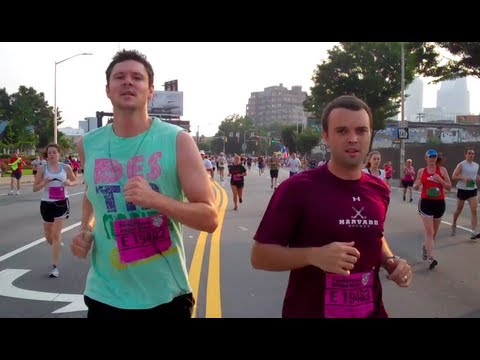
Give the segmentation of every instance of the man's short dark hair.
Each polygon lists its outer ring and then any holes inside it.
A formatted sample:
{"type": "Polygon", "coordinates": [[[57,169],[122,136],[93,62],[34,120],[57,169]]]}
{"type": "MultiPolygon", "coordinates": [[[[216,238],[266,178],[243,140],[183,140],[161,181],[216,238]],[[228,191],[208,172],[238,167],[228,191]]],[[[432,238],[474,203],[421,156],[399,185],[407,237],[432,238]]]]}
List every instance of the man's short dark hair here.
{"type": "Polygon", "coordinates": [[[131,60],[139,62],[143,64],[145,68],[148,75],[148,80],[149,86],[152,86],[154,81],[154,72],[152,66],[147,59],[145,55],[136,50],[127,50],[123,49],[125,50],[118,51],[114,56],[106,71],[106,75],[107,85],[109,85],[110,76],[115,65],[121,62],[131,60]]]}
{"type": "Polygon", "coordinates": [[[330,113],[337,108],[342,108],[354,111],[356,111],[364,109],[367,113],[369,117],[370,128],[373,129],[373,118],[371,110],[369,106],[363,101],[356,97],[352,95],[344,95],[339,97],[338,97],[329,103],[325,108],[322,115],[322,127],[324,132],[328,133],[328,126],[330,113]]]}

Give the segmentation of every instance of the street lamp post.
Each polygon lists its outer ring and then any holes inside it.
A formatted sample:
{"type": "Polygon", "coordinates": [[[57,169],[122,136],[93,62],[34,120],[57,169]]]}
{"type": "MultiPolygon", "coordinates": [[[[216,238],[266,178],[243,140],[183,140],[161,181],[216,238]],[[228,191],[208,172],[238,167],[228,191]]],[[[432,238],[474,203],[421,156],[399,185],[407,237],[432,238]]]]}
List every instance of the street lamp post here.
{"type": "MultiPolygon", "coordinates": [[[[404,113],[404,106],[405,98],[404,94],[405,90],[405,68],[404,49],[404,45],[402,41],[401,46],[401,123],[401,128],[405,128],[406,125],[404,113]]],[[[403,172],[403,168],[405,161],[405,141],[402,137],[400,140],[400,155],[399,174],[401,180],[403,172]]]]}
{"type": "Polygon", "coordinates": [[[223,133],[222,141],[223,145],[223,152],[225,155],[225,145],[226,133],[224,131],[218,130],[219,134],[220,132],[223,133]]]}
{"type": "Polygon", "coordinates": [[[57,65],[61,63],[71,59],[78,56],[87,55],[94,55],[91,53],[80,53],[78,54],[77,54],[57,62],[55,62],[54,81],[54,121],[53,130],[54,134],[53,135],[54,139],[53,140],[56,145],[57,142],[57,123],[58,115],[56,103],[56,90],[57,70],[57,65]]]}

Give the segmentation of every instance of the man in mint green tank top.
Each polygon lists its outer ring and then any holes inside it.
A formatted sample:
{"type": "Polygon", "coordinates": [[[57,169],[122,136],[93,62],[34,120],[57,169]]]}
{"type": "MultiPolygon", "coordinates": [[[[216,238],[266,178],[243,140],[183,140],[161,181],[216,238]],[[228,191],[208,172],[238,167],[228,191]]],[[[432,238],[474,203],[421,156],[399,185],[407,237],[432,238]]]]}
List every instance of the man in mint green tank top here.
{"type": "Polygon", "coordinates": [[[87,189],[83,200],[81,230],[72,240],[71,250],[76,257],[85,258],[92,248],[91,267],[88,274],[84,296],[88,311],[87,318],[190,318],[195,301],[189,282],[183,243],[182,225],[211,233],[217,228],[218,219],[213,190],[198,154],[199,150],[190,135],[177,126],[166,123],[148,114],[148,102],[154,95],[154,71],[144,55],[135,50],[123,50],[116,53],[106,71],[106,93],[113,106],[114,119],[112,123],[88,133],[78,144],[78,152],[84,168],[84,177],[87,189]]]}

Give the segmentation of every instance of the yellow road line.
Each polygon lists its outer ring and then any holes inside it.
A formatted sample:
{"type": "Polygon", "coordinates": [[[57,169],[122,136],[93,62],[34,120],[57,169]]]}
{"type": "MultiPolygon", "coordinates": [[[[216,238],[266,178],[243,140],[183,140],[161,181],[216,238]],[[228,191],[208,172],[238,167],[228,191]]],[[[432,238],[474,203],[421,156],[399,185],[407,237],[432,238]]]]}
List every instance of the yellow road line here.
{"type": "Polygon", "coordinates": [[[219,213],[219,219],[217,228],[212,235],[209,260],[209,266],[207,283],[206,304],[206,311],[205,318],[222,318],[221,303],[220,278],[220,240],[222,227],[228,201],[228,197],[224,188],[215,181],[215,185],[222,194],[222,204],[219,213]]]}
{"type": "MultiPolygon", "coordinates": [[[[193,309],[192,314],[192,318],[196,317],[197,308],[199,300],[198,296],[202,266],[206,243],[208,233],[202,231],[198,236],[190,267],[189,274],[189,282],[192,288],[192,293],[195,300],[196,304],[193,309]]],[[[215,192],[216,202],[216,208],[218,209],[221,199],[220,194],[215,186],[212,186],[215,192]]]]}

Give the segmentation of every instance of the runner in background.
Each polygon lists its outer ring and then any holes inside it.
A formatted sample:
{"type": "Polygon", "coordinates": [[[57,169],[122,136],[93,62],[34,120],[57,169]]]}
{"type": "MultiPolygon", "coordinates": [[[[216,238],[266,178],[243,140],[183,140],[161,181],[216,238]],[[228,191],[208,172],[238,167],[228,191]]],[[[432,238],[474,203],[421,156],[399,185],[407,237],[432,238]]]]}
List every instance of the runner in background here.
{"type": "Polygon", "coordinates": [[[471,228],[472,232],[471,237],[472,240],[476,239],[480,237],[477,227],[477,210],[478,204],[477,187],[477,183],[480,179],[478,174],[479,164],[473,161],[475,154],[473,147],[467,147],[465,150],[465,159],[457,165],[452,175],[452,180],[457,182],[456,186],[457,190],[457,204],[456,209],[453,215],[453,219],[451,227],[452,231],[451,235],[455,237],[457,221],[463,209],[466,200],[469,204],[471,216],[471,228]]]}
{"type": "Polygon", "coordinates": [[[230,183],[232,191],[233,197],[234,206],[234,210],[238,210],[238,202],[242,203],[243,201],[244,177],[247,176],[247,171],[244,166],[241,162],[241,157],[235,154],[234,160],[234,164],[229,167],[229,175],[231,178],[230,183]]]}
{"type": "Polygon", "coordinates": [[[60,261],[61,249],[62,245],[61,240],[61,232],[64,220],[68,218],[70,209],[68,192],[66,187],[77,185],[76,178],[71,168],[68,164],[60,163],[60,148],[58,144],[50,143],[45,150],[46,165],[39,166],[34,180],[33,191],[36,192],[43,189],[40,207],[41,216],[44,222],[44,232],[47,242],[51,245],[52,255],[52,262],[49,277],[59,277],[59,271],[58,266],[60,261]]]}
{"type": "Polygon", "coordinates": [[[22,169],[23,166],[27,166],[24,160],[20,155],[18,148],[14,153],[8,164],[11,168],[12,172],[11,173],[11,189],[8,195],[13,195],[15,186],[15,181],[17,190],[15,194],[18,195],[20,194],[21,181],[20,180],[23,174],[22,169]]]}
{"type": "Polygon", "coordinates": [[[385,176],[385,180],[389,188],[391,188],[391,181],[393,174],[394,170],[392,166],[391,161],[387,161],[384,165],[385,176]]]}
{"type": "Polygon", "coordinates": [[[412,161],[411,159],[407,159],[405,165],[404,165],[402,181],[403,191],[403,201],[406,201],[406,195],[408,190],[409,196],[409,202],[413,201],[412,193],[415,176],[415,170],[413,166],[412,165],[412,161]]]}
{"type": "Polygon", "coordinates": [[[422,187],[421,197],[418,206],[419,212],[424,228],[424,242],[422,250],[422,259],[427,261],[427,267],[431,270],[438,265],[438,261],[434,255],[434,246],[439,227],[446,208],[445,203],[445,197],[444,190],[451,190],[451,182],[446,168],[437,164],[437,151],[433,149],[429,149],[425,155],[427,166],[419,170],[414,185],[414,189],[417,190],[422,187]]]}

